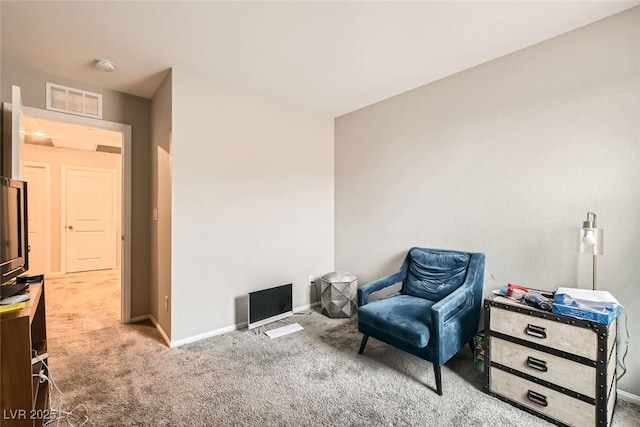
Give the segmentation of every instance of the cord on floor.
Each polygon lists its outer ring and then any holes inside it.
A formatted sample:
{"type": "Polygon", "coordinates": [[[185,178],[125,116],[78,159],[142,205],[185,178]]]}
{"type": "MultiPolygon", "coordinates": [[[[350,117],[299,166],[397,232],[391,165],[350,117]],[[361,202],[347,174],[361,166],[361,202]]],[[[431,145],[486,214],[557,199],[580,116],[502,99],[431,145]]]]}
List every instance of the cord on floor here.
{"type": "Polygon", "coordinates": [[[70,427],[82,427],[89,421],[88,408],[83,404],[79,404],[69,411],[63,410],[64,394],[53,379],[52,373],[46,362],[47,357],[41,357],[36,350],[32,350],[33,355],[46,369],[48,375],[44,374],[45,370],[43,369],[37,374],[32,375],[39,377],[41,383],[47,381],[52,387],[48,395],[48,400],[50,411],[46,420],[43,424],[45,426],[60,426],[62,421],[70,427]],[[56,409],[54,409],[53,398],[52,398],[55,390],[61,395],[56,409]],[[82,422],[77,425],[73,423],[80,421],[82,422]]]}

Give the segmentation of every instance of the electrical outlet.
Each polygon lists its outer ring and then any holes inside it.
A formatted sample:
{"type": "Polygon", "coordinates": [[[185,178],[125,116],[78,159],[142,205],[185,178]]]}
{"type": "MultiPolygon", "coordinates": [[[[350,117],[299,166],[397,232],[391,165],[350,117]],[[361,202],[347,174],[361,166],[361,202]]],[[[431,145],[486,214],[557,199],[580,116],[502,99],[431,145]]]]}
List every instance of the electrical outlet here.
{"type": "Polygon", "coordinates": [[[313,275],[309,275],[309,284],[312,285],[313,285],[315,280],[315,276],[313,275]]]}
{"type": "Polygon", "coordinates": [[[165,305],[165,309],[168,313],[169,309],[169,298],[166,294],[165,297],[165,302],[164,300],[165,305]]]}

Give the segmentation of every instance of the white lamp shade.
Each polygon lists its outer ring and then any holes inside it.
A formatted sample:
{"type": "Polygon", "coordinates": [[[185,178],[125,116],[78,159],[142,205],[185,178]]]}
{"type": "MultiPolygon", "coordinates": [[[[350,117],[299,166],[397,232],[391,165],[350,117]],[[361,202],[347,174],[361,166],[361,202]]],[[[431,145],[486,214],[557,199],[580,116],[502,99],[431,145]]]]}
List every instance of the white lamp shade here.
{"type": "Polygon", "coordinates": [[[593,229],[584,229],[582,235],[583,233],[582,242],[586,245],[593,245],[596,243],[596,239],[595,230],[593,229]]]}
{"type": "Polygon", "coordinates": [[[596,255],[603,255],[603,229],[597,228],[579,228],[580,235],[579,246],[579,251],[582,253],[588,253],[596,255]]]}

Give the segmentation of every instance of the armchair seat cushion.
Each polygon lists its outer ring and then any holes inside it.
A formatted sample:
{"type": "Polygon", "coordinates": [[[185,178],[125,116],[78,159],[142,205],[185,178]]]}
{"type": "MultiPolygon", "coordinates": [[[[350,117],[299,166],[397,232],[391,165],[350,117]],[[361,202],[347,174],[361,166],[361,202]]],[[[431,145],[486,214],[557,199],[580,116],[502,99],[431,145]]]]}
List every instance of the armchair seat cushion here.
{"type": "Polygon", "coordinates": [[[408,295],[399,295],[394,297],[380,299],[360,307],[358,313],[358,322],[393,336],[406,342],[414,347],[423,348],[427,346],[430,340],[431,318],[431,307],[435,302],[408,295]]]}

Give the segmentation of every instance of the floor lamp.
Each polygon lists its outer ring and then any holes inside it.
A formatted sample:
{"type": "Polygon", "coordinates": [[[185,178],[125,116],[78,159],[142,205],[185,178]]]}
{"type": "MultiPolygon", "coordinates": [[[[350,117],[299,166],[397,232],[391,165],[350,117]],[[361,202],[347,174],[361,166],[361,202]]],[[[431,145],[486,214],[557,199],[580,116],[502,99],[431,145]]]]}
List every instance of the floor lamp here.
{"type": "Polygon", "coordinates": [[[579,229],[580,234],[579,239],[579,251],[582,253],[587,253],[592,254],[592,262],[593,274],[592,289],[596,291],[596,255],[603,255],[603,229],[597,228],[596,214],[588,211],[587,216],[587,220],[583,222],[583,226],[579,229]]]}

